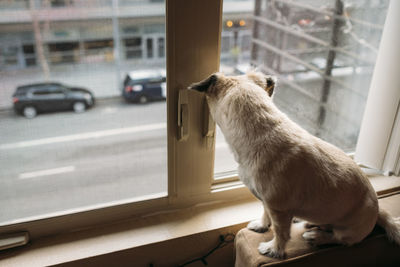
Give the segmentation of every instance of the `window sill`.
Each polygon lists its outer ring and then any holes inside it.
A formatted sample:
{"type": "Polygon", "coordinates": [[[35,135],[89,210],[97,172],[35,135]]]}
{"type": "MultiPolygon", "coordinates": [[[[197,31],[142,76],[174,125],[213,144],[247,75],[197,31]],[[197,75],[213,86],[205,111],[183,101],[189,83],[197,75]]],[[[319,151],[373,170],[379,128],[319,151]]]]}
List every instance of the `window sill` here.
{"type": "MultiPolygon", "coordinates": [[[[242,227],[246,223],[260,216],[262,212],[262,205],[258,200],[250,199],[224,203],[216,203],[208,205],[200,205],[167,213],[160,213],[142,217],[138,219],[125,221],[105,226],[40,239],[24,247],[12,249],[0,253],[1,266],[45,266],[65,263],[132,249],[178,238],[186,237],[196,234],[200,235],[207,232],[228,227],[228,232],[238,226],[242,227]]],[[[370,177],[375,189],[379,195],[390,193],[391,188],[400,189],[400,177],[393,176],[389,177],[370,177]]]]}

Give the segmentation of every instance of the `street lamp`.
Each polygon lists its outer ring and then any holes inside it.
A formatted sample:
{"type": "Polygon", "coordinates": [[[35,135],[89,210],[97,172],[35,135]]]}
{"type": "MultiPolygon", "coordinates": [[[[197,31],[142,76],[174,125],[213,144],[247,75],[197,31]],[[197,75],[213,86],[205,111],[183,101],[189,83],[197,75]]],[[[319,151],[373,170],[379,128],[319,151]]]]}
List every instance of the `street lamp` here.
{"type": "Polygon", "coordinates": [[[234,34],[234,43],[233,47],[231,51],[233,55],[235,65],[239,64],[238,63],[240,51],[240,48],[238,44],[238,34],[241,28],[246,26],[246,21],[242,19],[240,20],[227,20],[225,24],[227,28],[232,29],[232,30],[234,34]]]}

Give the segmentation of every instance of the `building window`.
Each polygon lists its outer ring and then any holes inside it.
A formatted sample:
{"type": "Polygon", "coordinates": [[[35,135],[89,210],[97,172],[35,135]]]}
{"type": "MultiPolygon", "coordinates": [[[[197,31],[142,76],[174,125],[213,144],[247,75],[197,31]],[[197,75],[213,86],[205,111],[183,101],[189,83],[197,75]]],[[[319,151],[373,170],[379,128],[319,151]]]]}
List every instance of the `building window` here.
{"type": "Polygon", "coordinates": [[[36,64],[36,58],[35,49],[34,45],[30,44],[26,44],[28,45],[23,45],[23,49],[25,60],[25,64],[27,67],[30,66],[35,66],[36,64]]]}
{"type": "Polygon", "coordinates": [[[113,40],[111,39],[102,39],[104,40],[84,41],[83,44],[83,51],[81,51],[83,54],[83,58],[79,59],[82,61],[85,62],[108,62],[113,60],[113,40]]]}
{"type": "Polygon", "coordinates": [[[154,53],[153,48],[154,50],[153,44],[153,40],[154,42],[153,38],[147,38],[146,41],[146,52],[147,50],[146,54],[147,58],[151,59],[152,58],[154,57],[154,53]]]}
{"type": "Polygon", "coordinates": [[[51,7],[64,7],[70,5],[71,5],[72,0],[71,2],[71,0],[50,0],[50,3],[51,7]]]}
{"type": "Polygon", "coordinates": [[[127,59],[141,59],[142,57],[142,38],[140,37],[136,37],[132,38],[129,38],[124,40],[125,46],[125,54],[127,59]]]}
{"type": "Polygon", "coordinates": [[[157,39],[158,49],[158,57],[163,58],[165,57],[165,39],[164,37],[160,37],[157,39]]]}
{"type": "Polygon", "coordinates": [[[61,42],[59,43],[54,43],[48,44],[48,48],[50,61],[52,64],[71,63],[78,62],[79,60],[79,43],[77,42],[61,42]]]}

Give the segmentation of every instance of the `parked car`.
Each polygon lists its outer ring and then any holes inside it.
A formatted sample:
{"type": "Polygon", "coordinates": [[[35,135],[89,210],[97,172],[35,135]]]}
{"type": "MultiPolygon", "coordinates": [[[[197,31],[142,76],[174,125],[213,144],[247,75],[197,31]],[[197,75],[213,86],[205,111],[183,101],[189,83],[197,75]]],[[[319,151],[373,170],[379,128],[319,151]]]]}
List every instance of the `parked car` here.
{"type": "Polygon", "coordinates": [[[21,114],[28,118],[34,118],[38,113],[65,110],[73,110],[78,113],[84,112],[88,108],[92,107],[95,103],[95,99],[92,93],[86,89],[67,86],[59,83],[43,83],[31,84],[17,87],[15,92],[13,95],[13,102],[14,110],[19,114],[21,114]]]}
{"type": "Polygon", "coordinates": [[[142,70],[132,71],[127,74],[124,80],[123,84],[122,95],[127,101],[132,102],[146,103],[150,101],[166,99],[166,72],[162,68],[157,70],[142,70]]]}

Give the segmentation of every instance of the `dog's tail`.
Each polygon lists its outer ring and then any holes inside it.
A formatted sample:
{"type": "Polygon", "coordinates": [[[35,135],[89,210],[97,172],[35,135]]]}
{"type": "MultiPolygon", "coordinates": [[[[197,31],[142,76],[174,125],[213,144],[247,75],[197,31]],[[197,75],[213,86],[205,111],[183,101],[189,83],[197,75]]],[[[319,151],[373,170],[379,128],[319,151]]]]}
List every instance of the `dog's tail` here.
{"type": "Polygon", "coordinates": [[[387,236],[390,241],[400,245],[400,217],[393,219],[387,212],[382,209],[379,209],[378,219],[377,220],[377,224],[384,228],[386,232],[387,236]]]}

